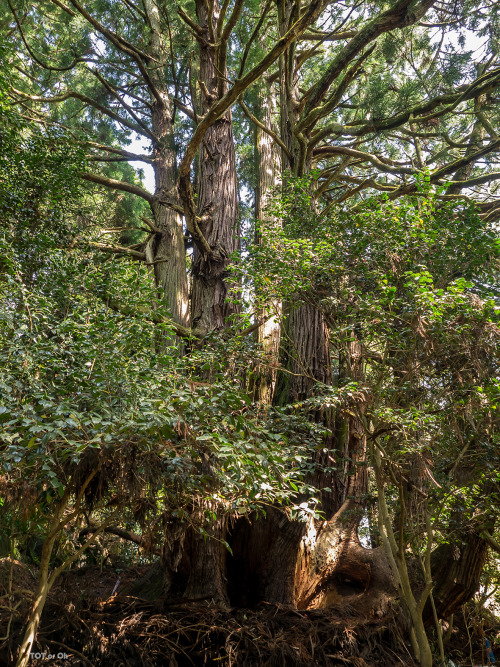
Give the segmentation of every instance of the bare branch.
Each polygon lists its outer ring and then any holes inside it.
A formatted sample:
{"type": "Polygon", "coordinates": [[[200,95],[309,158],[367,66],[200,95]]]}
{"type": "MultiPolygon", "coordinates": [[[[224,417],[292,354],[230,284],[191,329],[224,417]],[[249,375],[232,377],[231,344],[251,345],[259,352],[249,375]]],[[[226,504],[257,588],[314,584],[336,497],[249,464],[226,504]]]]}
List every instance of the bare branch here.
{"type": "Polygon", "coordinates": [[[413,169],[401,166],[392,166],[374,155],[342,146],[325,146],[317,148],[313,152],[313,156],[317,158],[324,155],[346,155],[358,158],[364,161],[368,161],[373,164],[381,171],[398,175],[404,174],[413,175],[417,172],[413,169]]]}
{"type": "MultiPolygon", "coordinates": [[[[104,530],[104,532],[111,534],[132,542],[145,549],[146,551],[155,555],[160,555],[160,552],[152,546],[150,542],[146,540],[141,536],[116,526],[107,526],[104,530]]],[[[79,532],[79,537],[82,537],[90,533],[96,532],[99,526],[91,525],[79,532]]]]}
{"type": "Polygon", "coordinates": [[[288,148],[280,138],[275,132],[260,121],[252,114],[243,101],[241,96],[238,101],[245,115],[258,127],[268,134],[273,140],[280,147],[291,161],[291,154],[288,148]]]}
{"type": "Polygon", "coordinates": [[[155,196],[139,186],[122,181],[120,181],[99,175],[86,173],[81,173],[80,176],[85,180],[113,189],[128,192],[136,195],[145,199],[148,203],[152,204],[155,196]]]}
{"type": "Polygon", "coordinates": [[[477,78],[471,85],[461,86],[453,93],[443,94],[421,102],[389,118],[377,120],[363,120],[355,121],[346,125],[341,125],[337,123],[332,123],[321,129],[322,136],[333,134],[349,136],[363,136],[367,134],[395,129],[407,123],[412,117],[415,124],[425,123],[432,119],[452,112],[456,108],[457,103],[466,101],[487,93],[496,88],[500,83],[500,67],[488,73],[477,78]],[[443,107],[435,112],[438,107],[443,107]]]}
{"type": "Polygon", "coordinates": [[[355,37],[358,33],[355,29],[350,31],[338,32],[339,33],[312,32],[304,33],[300,38],[300,40],[319,41],[340,41],[346,39],[351,39],[355,37]]]}
{"type": "Polygon", "coordinates": [[[173,98],[173,104],[181,111],[192,120],[197,123],[197,118],[195,114],[194,110],[189,107],[180,100],[177,98],[173,98]]]}
{"type": "Polygon", "coordinates": [[[153,164],[154,162],[152,158],[146,155],[140,155],[132,153],[116,147],[112,147],[101,144],[94,142],[83,142],[84,144],[96,149],[97,149],[114,154],[119,155],[128,160],[133,161],[139,161],[144,162],[149,164],[153,164]]]}
{"type": "Polygon", "coordinates": [[[236,0],[234,5],[233,10],[227,22],[224,26],[221,37],[223,41],[227,41],[231,34],[241,13],[244,4],[244,0],[236,0]]]}
{"type": "Polygon", "coordinates": [[[153,233],[157,234],[161,234],[162,230],[155,226],[153,222],[147,218],[143,216],[141,216],[141,220],[146,223],[153,233]]]}
{"type": "Polygon", "coordinates": [[[76,16],[76,13],[72,10],[66,5],[59,0],[50,0],[50,1],[61,9],[72,17],[76,16]]]}
{"type": "Polygon", "coordinates": [[[89,242],[89,245],[107,253],[116,254],[126,255],[138,260],[142,261],[146,261],[146,255],[143,253],[133,249],[125,247],[115,246],[110,246],[96,242],[89,242]]]}
{"type": "MultiPolygon", "coordinates": [[[[430,182],[435,183],[441,180],[446,176],[452,174],[462,167],[477,160],[490,152],[500,149],[500,139],[469,155],[458,159],[430,173],[430,182]]],[[[400,187],[392,191],[388,196],[391,201],[404,195],[416,193],[417,189],[417,184],[411,183],[400,187]]],[[[355,211],[359,208],[357,205],[351,210],[355,211]]],[[[481,175],[478,179],[483,179],[481,175]]],[[[479,206],[480,209],[484,204],[479,206]]]]}

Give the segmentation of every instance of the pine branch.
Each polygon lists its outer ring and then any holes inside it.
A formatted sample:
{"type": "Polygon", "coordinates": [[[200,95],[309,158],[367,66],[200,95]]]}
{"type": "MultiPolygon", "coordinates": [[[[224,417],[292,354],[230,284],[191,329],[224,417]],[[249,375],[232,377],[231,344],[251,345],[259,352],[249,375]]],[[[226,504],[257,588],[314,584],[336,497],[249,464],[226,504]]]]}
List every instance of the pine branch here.
{"type": "Polygon", "coordinates": [[[95,108],[114,120],[135,132],[150,139],[155,137],[148,129],[147,134],[141,126],[131,122],[105,107],[95,100],[75,91],[67,91],[61,94],[49,97],[31,95],[12,87],[11,89],[14,94],[23,99],[43,103],[52,104],[59,103],[71,98],[79,100],[86,104],[95,108]]]}
{"type": "Polygon", "coordinates": [[[137,64],[146,84],[160,107],[164,107],[164,101],[158,90],[154,84],[144,64],[144,61],[151,61],[159,65],[158,61],[151,55],[140,50],[122,37],[106,28],[91,15],[75,0],[70,0],[72,4],[83,17],[99,32],[105,37],[118,49],[132,58],[137,64]]]}
{"type": "Polygon", "coordinates": [[[349,42],[326,69],[323,75],[311,92],[304,110],[304,117],[308,116],[323,100],[331,85],[340,74],[365,47],[380,35],[398,28],[406,27],[418,21],[437,0],[421,0],[416,6],[413,0],[398,0],[391,7],[368,22],[349,42]]]}
{"type": "Polygon", "coordinates": [[[7,1],[22,40],[31,58],[42,68],[50,71],[65,72],[74,68],[76,64],[83,61],[80,57],[75,58],[70,65],[63,67],[52,66],[42,62],[35,54],[31,48],[26,38],[16,12],[10,0],[7,1]]]}
{"type": "Polygon", "coordinates": [[[139,126],[143,128],[144,132],[152,139],[154,139],[154,135],[145,124],[137,115],[134,111],[133,108],[128,105],[122,97],[104,77],[98,71],[91,68],[87,68],[102,84],[115,99],[117,99],[120,104],[139,126]]]}

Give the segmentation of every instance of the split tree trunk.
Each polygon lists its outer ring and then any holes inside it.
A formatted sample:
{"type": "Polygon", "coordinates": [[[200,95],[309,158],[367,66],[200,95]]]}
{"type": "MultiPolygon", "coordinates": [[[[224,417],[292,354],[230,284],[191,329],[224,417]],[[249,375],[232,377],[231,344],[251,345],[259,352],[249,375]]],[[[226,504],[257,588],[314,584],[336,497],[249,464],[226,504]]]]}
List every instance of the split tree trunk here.
{"type": "MultiPolygon", "coordinates": [[[[248,558],[247,584],[243,596],[248,595],[252,584],[251,595],[257,599],[291,605],[313,603],[319,605],[330,588],[334,587],[335,573],[340,563],[339,556],[350,559],[350,546],[361,548],[357,540],[357,527],[360,516],[346,499],[352,493],[358,501],[366,490],[366,469],[349,469],[348,474],[323,472],[325,464],[332,466],[332,460],[343,453],[364,463],[366,440],[360,424],[348,421],[344,440],[335,441],[333,435],[326,438],[321,452],[311,452],[311,458],[317,465],[318,471],[308,480],[321,489],[331,489],[322,493],[320,508],[327,521],[310,520],[306,521],[290,520],[286,514],[276,508],[269,510],[265,519],[258,520],[250,527],[242,521],[235,531],[233,547],[237,561],[246,554],[248,558]],[[346,511],[350,516],[346,522],[346,511]]],[[[318,382],[328,386],[332,383],[329,332],[323,313],[314,304],[308,303],[298,305],[288,302],[282,328],[280,358],[281,368],[277,377],[274,403],[283,406],[306,400],[312,396],[318,382]]],[[[287,148],[282,154],[284,190],[287,188],[287,173],[296,176],[304,176],[308,165],[294,131],[298,110],[298,84],[295,49],[293,44],[280,60],[280,116],[281,137],[287,148]]],[[[288,2],[279,6],[280,33],[284,34],[295,19],[296,4],[288,2]]],[[[316,410],[309,417],[334,431],[335,427],[334,416],[330,410],[316,410]]]]}

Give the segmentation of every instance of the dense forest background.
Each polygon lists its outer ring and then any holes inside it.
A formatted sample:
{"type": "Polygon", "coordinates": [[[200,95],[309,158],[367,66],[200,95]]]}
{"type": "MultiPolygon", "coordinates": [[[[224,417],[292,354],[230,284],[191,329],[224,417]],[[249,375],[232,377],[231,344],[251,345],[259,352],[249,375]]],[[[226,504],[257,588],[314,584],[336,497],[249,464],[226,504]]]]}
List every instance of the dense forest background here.
{"type": "Polygon", "coordinates": [[[222,0],[136,0],[3,0],[0,6],[0,664],[101,665],[250,665],[325,666],[491,664],[490,645],[500,653],[500,596],[499,299],[500,6],[495,1],[445,0],[222,0]]]}

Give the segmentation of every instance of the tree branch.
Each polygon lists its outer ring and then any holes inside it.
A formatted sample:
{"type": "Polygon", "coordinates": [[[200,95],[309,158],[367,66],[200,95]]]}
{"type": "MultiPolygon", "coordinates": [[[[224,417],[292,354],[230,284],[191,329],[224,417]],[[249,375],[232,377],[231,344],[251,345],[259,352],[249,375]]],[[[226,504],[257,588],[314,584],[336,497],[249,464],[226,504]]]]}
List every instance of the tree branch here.
{"type": "Polygon", "coordinates": [[[152,158],[146,155],[138,155],[124,150],[119,148],[113,147],[108,146],[94,142],[87,141],[82,143],[96,149],[97,149],[114,154],[119,155],[131,161],[141,161],[149,164],[153,164],[154,162],[152,158]]]}
{"type": "Polygon", "coordinates": [[[153,82],[144,64],[144,60],[152,61],[159,64],[157,60],[152,56],[142,51],[117,34],[107,29],[92,16],[75,0],[70,0],[72,5],[76,8],[81,15],[117,48],[131,57],[136,62],[143,77],[150,91],[161,108],[164,104],[163,99],[153,82]]]}
{"type": "Polygon", "coordinates": [[[352,31],[347,31],[335,33],[320,32],[316,33],[311,32],[309,33],[304,33],[300,38],[300,40],[319,41],[340,41],[346,39],[351,39],[355,37],[359,32],[355,30],[350,30],[352,31]]]}
{"type": "MultiPolygon", "coordinates": [[[[477,160],[490,152],[500,148],[500,139],[467,156],[461,158],[430,173],[430,182],[434,183],[441,180],[446,176],[456,171],[466,165],[477,160]]],[[[413,183],[398,188],[392,191],[388,196],[389,200],[394,200],[404,195],[416,193],[417,189],[417,184],[413,183]]],[[[352,209],[353,213],[359,208],[359,204],[352,209]]],[[[477,178],[482,180],[482,176],[477,178]]],[[[473,181],[477,179],[470,179],[473,181]]]]}
{"type": "Polygon", "coordinates": [[[202,28],[187,15],[180,6],[178,9],[178,14],[181,18],[195,34],[195,37],[202,38],[203,34],[202,28]]]}
{"type": "Polygon", "coordinates": [[[150,136],[151,139],[154,139],[154,135],[145,124],[137,115],[134,111],[111,85],[96,69],[88,68],[91,73],[97,78],[113,97],[118,100],[121,105],[139,126],[142,127],[145,133],[150,136]]]}
{"type": "MultiPolygon", "coordinates": [[[[104,532],[112,534],[124,539],[132,542],[143,548],[147,551],[155,555],[159,556],[160,552],[156,549],[147,541],[143,537],[131,532],[115,526],[107,526],[104,530],[104,532]]],[[[79,537],[82,537],[90,533],[97,531],[98,527],[94,525],[85,528],[79,533],[79,537]]]]}
{"type": "Polygon", "coordinates": [[[269,128],[263,123],[256,118],[250,111],[243,101],[241,96],[238,101],[245,115],[258,127],[268,134],[273,140],[284,152],[291,161],[291,154],[287,147],[277,134],[273,130],[269,128]]]}
{"type": "Polygon", "coordinates": [[[50,97],[46,97],[34,95],[30,95],[14,88],[10,88],[13,92],[20,97],[35,102],[40,102],[50,104],[62,102],[71,98],[77,99],[95,108],[119,123],[137,133],[150,139],[154,139],[154,135],[148,130],[147,132],[140,126],[125,119],[93,99],[86,96],[75,91],[67,91],[64,93],[50,97]]]}
{"type": "Polygon", "coordinates": [[[361,159],[363,161],[369,161],[381,171],[398,175],[404,174],[411,175],[416,175],[416,170],[400,166],[392,166],[371,154],[342,146],[323,146],[313,150],[313,157],[317,158],[321,156],[334,155],[338,154],[345,155],[361,159]]]}
{"type": "Polygon", "coordinates": [[[147,218],[143,216],[141,216],[141,220],[145,222],[153,233],[157,234],[161,234],[162,230],[155,226],[152,221],[147,218]]]}
{"type": "Polygon", "coordinates": [[[259,32],[261,28],[267,14],[271,6],[272,0],[268,0],[265,6],[261,16],[256,26],[246,44],[239,70],[238,77],[240,79],[243,75],[246,63],[251,46],[259,32]]]}
{"type": "Polygon", "coordinates": [[[70,0],[71,3],[84,18],[99,32],[108,39],[120,50],[126,53],[134,58],[134,60],[156,60],[149,54],[145,53],[116,33],[106,28],[91,15],[75,0],[70,0]]]}
{"type": "Polygon", "coordinates": [[[96,248],[104,252],[107,252],[113,254],[118,254],[127,255],[142,261],[146,261],[146,254],[126,247],[114,246],[110,246],[96,242],[88,242],[91,246],[96,248]]]}
{"type": "Polygon", "coordinates": [[[422,0],[417,5],[411,0],[398,0],[389,9],[375,17],[362,28],[341,51],[325,71],[323,75],[311,92],[304,111],[305,117],[321,102],[334,80],[366,46],[380,35],[386,32],[411,25],[419,20],[437,0],[422,0]]]}
{"type": "MultiPolygon", "coordinates": [[[[296,131],[301,132],[307,129],[313,128],[315,124],[333,110],[341,100],[350,83],[354,80],[359,70],[363,63],[373,52],[377,45],[374,44],[364,52],[347,72],[335,90],[330,96],[326,103],[305,116],[296,126],[296,131]]],[[[303,99],[303,104],[307,101],[307,92],[303,99]]]]}
{"type": "Polygon", "coordinates": [[[128,192],[136,195],[145,199],[148,203],[152,204],[155,196],[139,186],[122,181],[120,181],[99,175],[86,173],[81,173],[80,176],[85,180],[113,189],[128,192]]]}
{"type": "Polygon", "coordinates": [[[493,537],[488,531],[485,530],[481,532],[480,537],[487,542],[490,547],[491,548],[496,552],[500,554],[500,545],[493,537]]]}

